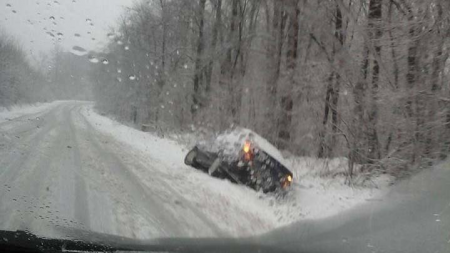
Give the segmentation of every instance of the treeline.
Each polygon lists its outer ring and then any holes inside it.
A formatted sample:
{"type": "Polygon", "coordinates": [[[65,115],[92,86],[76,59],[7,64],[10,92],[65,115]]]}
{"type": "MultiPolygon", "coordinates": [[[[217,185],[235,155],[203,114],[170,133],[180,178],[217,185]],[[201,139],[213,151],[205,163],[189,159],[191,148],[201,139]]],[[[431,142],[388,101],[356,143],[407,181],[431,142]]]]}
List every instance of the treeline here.
{"type": "Polygon", "coordinates": [[[4,35],[0,35],[0,107],[10,106],[16,104],[31,103],[41,101],[46,101],[48,98],[48,93],[50,90],[43,89],[44,85],[42,85],[48,82],[42,72],[31,66],[24,52],[13,39],[9,39],[4,35]]]}
{"type": "Polygon", "coordinates": [[[91,75],[95,85],[95,96],[100,109],[137,124],[154,124],[169,130],[183,130],[197,128],[219,131],[234,125],[239,125],[253,129],[281,148],[296,154],[323,157],[345,156],[349,158],[350,176],[355,163],[370,171],[401,173],[412,167],[445,158],[450,149],[450,97],[448,67],[450,23],[450,2],[443,0],[336,0],[314,1],[286,0],[143,0],[128,9],[121,20],[121,27],[110,34],[111,41],[103,53],[90,56],[92,62],[98,62],[91,75]]]}
{"type": "Polygon", "coordinates": [[[65,52],[57,46],[53,51],[43,55],[39,62],[34,65],[30,65],[30,61],[25,52],[14,39],[10,39],[4,35],[0,35],[0,107],[7,107],[12,105],[33,103],[38,102],[48,102],[56,100],[66,100],[70,99],[87,100],[92,100],[92,89],[90,79],[90,67],[88,62],[83,58],[70,52],[65,52]]]}

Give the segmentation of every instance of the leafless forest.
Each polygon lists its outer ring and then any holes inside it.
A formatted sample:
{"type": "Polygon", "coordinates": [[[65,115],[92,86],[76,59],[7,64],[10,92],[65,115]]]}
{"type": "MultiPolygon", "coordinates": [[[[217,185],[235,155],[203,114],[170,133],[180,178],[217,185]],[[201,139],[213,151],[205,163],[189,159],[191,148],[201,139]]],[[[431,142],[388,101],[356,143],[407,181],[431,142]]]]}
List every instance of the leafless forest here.
{"type": "MultiPolygon", "coordinates": [[[[218,132],[233,126],[243,126],[254,130],[282,149],[296,155],[324,158],[348,157],[350,176],[355,163],[362,166],[365,171],[401,175],[413,168],[420,167],[445,158],[450,150],[450,109],[449,68],[450,2],[444,0],[167,0],[143,0],[124,11],[119,28],[109,31],[110,42],[103,52],[91,52],[83,57],[57,51],[50,61],[79,62],[74,76],[72,66],[62,70],[27,71],[27,76],[15,75],[15,68],[29,69],[20,51],[4,41],[0,42],[0,84],[0,100],[3,104],[16,103],[20,100],[40,100],[58,85],[66,82],[65,88],[90,83],[98,109],[137,126],[148,124],[169,132],[186,132],[195,131],[218,132]],[[34,83],[42,79],[40,88],[32,93],[34,83]],[[3,66],[9,57],[15,57],[10,66],[3,66]]],[[[83,89],[81,98],[89,97],[86,86],[61,95],[61,91],[54,98],[67,98],[83,89]]]]}

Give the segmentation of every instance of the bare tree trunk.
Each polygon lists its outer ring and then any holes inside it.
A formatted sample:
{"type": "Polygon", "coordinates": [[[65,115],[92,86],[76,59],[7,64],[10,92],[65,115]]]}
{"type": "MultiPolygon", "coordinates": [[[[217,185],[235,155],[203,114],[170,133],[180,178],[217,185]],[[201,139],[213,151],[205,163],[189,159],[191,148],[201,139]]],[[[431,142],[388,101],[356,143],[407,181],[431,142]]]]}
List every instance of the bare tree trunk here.
{"type": "Polygon", "coordinates": [[[215,21],[212,33],[211,48],[211,58],[209,62],[206,77],[206,85],[205,89],[206,93],[209,93],[211,85],[212,75],[213,66],[214,62],[214,57],[216,57],[216,47],[218,39],[218,36],[221,29],[222,23],[222,0],[217,0],[217,2],[215,8],[215,21]]]}
{"type": "MultiPolygon", "coordinates": [[[[332,138],[331,151],[332,152],[334,148],[336,135],[338,130],[338,105],[339,99],[340,85],[341,77],[339,73],[336,73],[336,79],[334,89],[332,96],[332,130],[333,134],[332,138]]],[[[336,4],[336,20],[335,37],[339,44],[339,50],[343,49],[345,37],[344,36],[343,17],[339,5],[336,4]]]]}
{"type": "Polygon", "coordinates": [[[389,5],[388,12],[389,22],[390,28],[388,32],[389,34],[390,43],[392,60],[393,67],[394,81],[394,85],[395,89],[398,89],[399,87],[399,83],[398,85],[399,79],[399,68],[397,60],[397,54],[395,49],[395,45],[393,35],[392,16],[392,10],[393,0],[391,0],[389,5]]]}
{"type": "Polygon", "coordinates": [[[199,108],[204,104],[201,101],[201,93],[200,86],[202,82],[202,61],[204,46],[203,30],[204,26],[204,16],[205,4],[206,0],[199,0],[199,7],[198,11],[199,21],[199,33],[198,37],[197,46],[194,77],[193,84],[194,87],[193,104],[191,108],[191,112],[194,116],[199,108]]]}
{"type": "Polygon", "coordinates": [[[289,14],[289,23],[287,48],[286,57],[287,76],[288,76],[287,86],[281,97],[281,101],[280,108],[281,106],[280,118],[278,128],[278,137],[279,139],[278,144],[280,148],[286,148],[290,142],[291,134],[292,111],[293,107],[293,102],[291,90],[295,82],[294,78],[296,69],[298,53],[298,47],[299,19],[300,10],[298,4],[298,0],[290,0],[289,4],[290,4],[288,12],[289,14]]]}
{"type": "Polygon", "coordinates": [[[268,104],[266,110],[266,116],[268,124],[266,131],[266,136],[275,143],[277,138],[275,130],[277,126],[277,97],[278,81],[280,73],[283,46],[284,42],[284,31],[287,18],[284,9],[284,1],[274,1],[272,23],[270,33],[274,39],[269,41],[267,63],[269,74],[267,85],[267,96],[268,104]]]}
{"type": "MultiPolygon", "coordinates": [[[[435,139],[435,131],[433,131],[433,127],[438,124],[436,117],[437,112],[438,108],[438,101],[437,97],[439,92],[441,91],[441,87],[439,83],[440,73],[442,72],[444,63],[442,62],[444,42],[444,35],[441,30],[442,26],[438,25],[436,29],[436,35],[437,45],[435,54],[433,60],[432,65],[431,86],[431,90],[430,95],[428,101],[428,111],[427,124],[426,131],[427,137],[424,154],[427,157],[431,158],[435,158],[432,153],[433,147],[436,146],[435,139]]],[[[436,5],[437,9],[437,22],[442,22],[443,10],[440,1],[437,1],[436,5]]]]}
{"type": "Polygon", "coordinates": [[[407,67],[407,74],[406,78],[407,82],[407,99],[405,108],[408,117],[411,118],[413,117],[413,110],[412,106],[413,106],[412,98],[416,80],[417,68],[416,58],[417,54],[417,41],[415,37],[416,35],[416,29],[413,22],[414,20],[414,16],[412,12],[411,7],[404,3],[405,7],[407,11],[409,26],[409,31],[410,43],[408,48],[407,67]]]}
{"type": "Polygon", "coordinates": [[[368,152],[369,163],[371,163],[375,160],[380,159],[381,156],[380,151],[377,127],[378,119],[378,97],[379,83],[380,67],[380,63],[378,62],[381,57],[381,46],[379,41],[382,36],[382,29],[380,24],[382,16],[382,0],[371,0],[369,6],[369,29],[372,31],[369,31],[369,40],[373,43],[376,55],[374,56],[372,72],[371,102],[370,110],[368,114],[369,124],[368,138],[368,142],[369,154],[368,152]]]}

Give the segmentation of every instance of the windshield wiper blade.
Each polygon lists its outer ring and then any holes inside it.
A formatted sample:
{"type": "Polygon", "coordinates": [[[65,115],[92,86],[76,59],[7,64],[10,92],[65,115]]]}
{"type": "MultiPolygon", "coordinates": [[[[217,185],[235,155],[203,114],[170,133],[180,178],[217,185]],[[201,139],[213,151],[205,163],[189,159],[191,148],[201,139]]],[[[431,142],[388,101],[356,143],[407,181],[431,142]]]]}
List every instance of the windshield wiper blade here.
{"type": "Polygon", "coordinates": [[[110,246],[101,244],[74,240],[41,238],[27,231],[0,231],[0,248],[2,248],[2,252],[76,252],[82,251],[93,252],[113,252],[119,250],[126,250],[124,249],[116,249],[110,246]]]}
{"type": "Polygon", "coordinates": [[[286,252],[284,249],[276,248],[265,245],[256,244],[245,240],[218,238],[214,239],[186,238],[169,238],[146,241],[136,240],[118,236],[103,234],[87,231],[78,231],[78,235],[73,236],[74,239],[56,239],[39,237],[27,231],[0,231],[0,247],[3,252],[101,252],[132,251],[161,252],[209,252],[257,252],[261,253],[268,252],[286,252]]]}

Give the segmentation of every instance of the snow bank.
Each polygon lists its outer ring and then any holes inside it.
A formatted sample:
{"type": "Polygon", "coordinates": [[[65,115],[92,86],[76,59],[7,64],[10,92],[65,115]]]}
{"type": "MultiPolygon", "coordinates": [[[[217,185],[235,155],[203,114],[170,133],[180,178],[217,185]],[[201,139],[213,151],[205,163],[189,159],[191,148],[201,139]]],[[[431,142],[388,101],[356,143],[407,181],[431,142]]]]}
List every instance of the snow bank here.
{"type": "MultiPolygon", "coordinates": [[[[227,235],[239,237],[263,233],[281,226],[305,219],[318,219],[335,215],[343,211],[380,197],[383,191],[375,187],[350,187],[346,185],[344,176],[328,177],[320,177],[327,170],[333,171],[342,170],[346,161],[342,159],[337,159],[326,161],[309,158],[292,158],[284,161],[294,174],[294,182],[288,194],[282,198],[256,192],[244,186],[235,185],[227,181],[212,178],[203,173],[184,165],[183,161],[188,148],[173,140],[166,139],[128,127],[95,113],[91,106],[86,106],[81,112],[92,126],[104,134],[109,135],[125,145],[128,152],[135,152],[136,156],[142,163],[146,163],[148,168],[156,168],[162,175],[168,186],[188,203],[190,207],[202,212],[208,219],[227,235]]],[[[152,177],[148,175],[155,172],[149,171],[133,171],[148,187],[152,187],[152,177]]],[[[265,145],[264,151],[274,147],[260,136],[256,136],[259,144],[265,145]]],[[[232,142],[239,140],[243,136],[231,133],[225,139],[232,142]]],[[[268,151],[278,159],[283,159],[276,149],[268,151]]]]}

